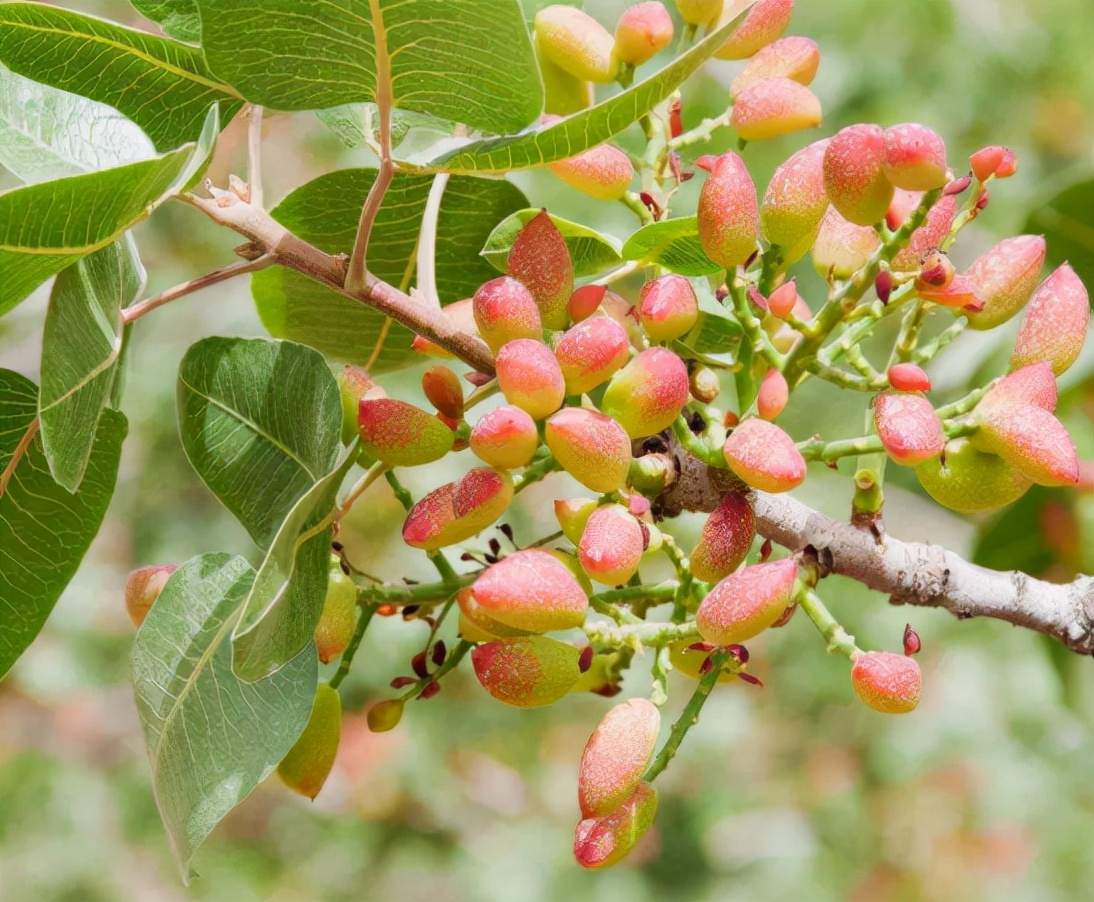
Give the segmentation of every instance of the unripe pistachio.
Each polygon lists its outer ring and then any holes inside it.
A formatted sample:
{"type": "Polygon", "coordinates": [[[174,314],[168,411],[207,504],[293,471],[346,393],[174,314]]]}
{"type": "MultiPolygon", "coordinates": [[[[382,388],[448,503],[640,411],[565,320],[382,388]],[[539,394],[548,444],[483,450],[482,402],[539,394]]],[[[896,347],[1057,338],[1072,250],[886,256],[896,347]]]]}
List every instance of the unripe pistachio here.
{"type": "Polygon", "coordinates": [[[698,301],[691,283],[686,277],[675,274],[666,274],[646,283],[641,289],[638,310],[642,325],[651,342],[663,342],[682,337],[694,327],[698,319],[698,301]]]}
{"type": "Polygon", "coordinates": [[[386,391],[374,381],[366,370],[358,366],[347,365],[335,376],[339,388],[342,411],[342,442],[347,445],[357,434],[358,404],[363,399],[386,398],[386,391]]]}
{"type": "Polygon", "coordinates": [[[403,525],[402,534],[404,541],[410,546],[430,551],[465,541],[498,519],[506,510],[513,497],[513,484],[509,473],[488,468],[477,468],[470,471],[458,481],[448,483],[426,495],[411,508],[403,525]]]}
{"type": "Polygon", "coordinates": [[[325,682],[318,686],[310,717],[303,731],[292,748],[278,766],[277,773],[288,788],[313,800],[318,795],[333,766],[340,739],[342,711],[339,693],[325,682]]]}
{"type": "Polygon", "coordinates": [[[712,403],[720,393],[721,387],[718,375],[711,369],[703,365],[695,365],[689,373],[689,390],[692,397],[704,404],[712,403]]]}
{"type": "Polygon", "coordinates": [[[721,646],[745,642],[767,629],[780,619],[793,600],[793,592],[798,570],[796,562],[791,557],[777,561],[750,565],[722,579],[702,601],[696,613],[695,621],[701,635],[708,642],[721,646]]]}
{"type": "Polygon", "coordinates": [[[579,323],[591,317],[601,305],[607,290],[606,286],[594,284],[589,284],[576,289],[571,296],[567,305],[569,316],[575,323],[579,323]]]}
{"type": "Polygon", "coordinates": [[[1066,429],[1054,415],[1041,407],[1030,404],[995,404],[984,410],[977,408],[975,421],[979,428],[975,444],[982,449],[997,454],[1028,478],[1039,484],[1051,486],[1077,484],[1079,477],[1079,462],[1075,444],[1066,429]]]}
{"type": "Polygon", "coordinates": [[[604,585],[614,586],[626,583],[637,571],[646,546],[646,536],[638,520],[621,505],[610,504],[598,508],[592,512],[587,522],[578,546],[578,558],[583,568],[590,578],[604,585]]]}
{"type": "Polygon", "coordinates": [[[615,420],[596,411],[584,408],[568,407],[558,411],[547,420],[544,433],[547,446],[560,466],[584,486],[596,492],[607,493],[622,488],[626,481],[631,459],[631,442],[626,432],[615,420]]]}
{"type": "Polygon", "coordinates": [[[770,492],[785,492],[799,485],[806,477],[806,463],[790,436],[778,426],[756,417],[750,417],[735,427],[723,446],[723,452],[729,467],[740,479],[752,488],[770,492]]]}
{"type": "Polygon", "coordinates": [[[657,707],[645,698],[634,698],[619,704],[609,710],[588,740],[581,756],[578,778],[578,800],[583,817],[599,817],[609,814],[627,801],[641,781],[653,755],[660,731],[661,717],[657,707]]]}
{"type": "Polygon", "coordinates": [[[830,139],[823,160],[824,183],[831,204],[847,221],[860,226],[871,226],[883,220],[893,196],[894,188],[882,169],[885,156],[885,133],[878,125],[858,124],[844,128],[830,139]]]}
{"type": "Polygon", "coordinates": [[[874,398],[873,405],[875,427],[886,451],[897,464],[914,465],[938,455],[943,449],[945,442],[941,423],[929,401],[921,395],[896,392],[884,392],[874,398]]]}
{"type": "Polygon", "coordinates": [[[967,438],[959,438],[946,444],[943,454],[920,463],[916,468],[916,475],[921,485],[934,500],[948,509],[964,513],[996,509],[1008,505],[1022,496],[1033,482],[996,455],[977,450],[967,438]]]}
{"type": "Polygon", "coordinates": [[[697,212],[697,228],[702,249],[712,261],[726,269],[732,269],[744,263],[756,251],[756,242],[759,235],[759,210],[755,185],[743,160],[736,153],[728,152],[717,158],[703,157],[696,163],[710,172],[700,191],[697,212]]]}
{"type": "Polygon", "coordinates": [[[664,348],[654,347],[641,352],[613,376],[608,385],[601,403],[601,411],[621,424],[631,439],[654,434],[670,426],[688,400],[688,378],[686,366],[676,354],[664,348]]]}
{"type": "Polygon", "coordinates": [[[786,379],[780,371],[775,369],[770,369],[764,376],[759,387],[756,400],[757,412],[761,419],[773,422],[787,405],[789,394],[789,389],[786,379]]]}
{"type": "Polygon", "coordinates": [[[603,817],[582,819],[575,828],[574,855],[579,865],[587,869],[603,869],[616,864],[628,855],[653,823],[657,807],[657,792],[649,783],[641,783],[623,805],[603,817]]]}
{"type": "Polygon", "coordinates": [[[1038,284],[1046,252],[1046,243],[1042,236],[1022,235],[1004,239],[975,260],[963,274],[974,285],[977,295],[984,304],[983,311],[968,314],[970,328],[981,330],[991,329],[1013,317],[1026,305],[1038,284]]]}
{"type": "Polygon", "coordinates": [[[886,226],[891,230],[895,231],[904,223],[908,216],[921,202],[924,192],[920,191],[913,191],[896,187],[893,197],[886,212],[885,219],[886,226]]]}
{"type": "Polygon", "coordinates": [[[366,713],[367,724],[370,731],[376,733],[387,732],[396,728],[400,722],[404,708],[404,702],[399,699],[385,699],[371,706],[366,713]]]}
{"type": "Polygon", "coordinates": [[[499,388],[509,403],[524,410],[534,419],[542,419],[556,410],[562,405],[565,395],[565,383],[556,357],[546,345],[536,339],[516,339],[505,344],[497,354],[495,364],[499,388]]]}
{"type": "Polygon", "coordinates": [[[714,22],[722,13],[724,0],[675,0],[675,4],[680,17],[687,24],[699,26],[714,22]]]}
{"type": "Polygon", "coordinates": [[[813,143],[796,152],[777,168],[765,192],[761,209],[761,219],[764,235],[770,243],[780,245],[784,262],[789,265],[804,255],[812,244],[829,204],[824,186],[823,160],[829,139],[824,139],[813,143]]]}
{"type": "Polygon", "coordinates": [[[1054,374],[1059,375],[1066,371],[1078,357],[1086,337],[1090,314],[1089,298],[1085,286],[1068,263],[1064,263],[1050,274],[1034,293],[1026,309],[1016,340],[1010,363],[1011,371],[1039,362],[1049,363],[1054,374]]]}
{"type": "MultiPolygon", "coordinates": [[[[705,676],[703,669],[711,651],[693,647],[702,643],[695,643],[690,640],[680,640],[669,645],[669,660],[674,670],[689,679],[698,680],[705,676]]],[[[722,684],[731,683],[738,679],[737,674],[731,670],[723,669],[717,678],[717,683],[722,684]]]]}
{"type": "Polygon", "coordinates": [[[568,323],[567,304],[573,291],[573,265],[565,240],[544,209],[522,228],[514,242],[507,261],[507,274],[524,284],[539,307],[543,328],[549,330],[564,329],[568,323]]]}
{"type": "Polygon", "coordinates": [[[1055,377],[1049,364],[1041,361],[1018,369],[1005,376],[985,394],[977,406],[977,415],[981,415],[994,406],[1001,404],[1032,404],[1051,412],[1055,411],[1058,398],[1058,391],[1055,377]]]}
{"type": "Polygon", "coordinates": [[[439,412],[456,421],[462,419],[464,408],[464,398],[462,384],[455,372],[445,366],[439,365],[426,370],[422,376],[422,389],[426,397],[439,412]]]}
{"type": "Polygon", "coordinates": [[[493,641],[477,646],[471,653],[473,667],[480,684],[496,699],[510,705],[525,708],[549,705],[566,695],[577,681],[581,674],[579,667],[580,650],[569,644],[542,636],[525,636],[493,641]]]}
{"type": "Polygon", "coordinates": [[[363,448],[388,466],[416,466],[439,460],[453,448],[454,432],[436,417],[416,406],[396,399],[361,399],[358,406],[358,430],[363,448]]]}
{"type": "Polygon", "coordinates": [[[788,25],[795,0],[741,0],[735,1],[722,15],[722,25],[752,4],[749,13],[724,44],[714,52],[715,59],[736,60],[749,58],[780,37],[788,25]]]}
{"type": "Polygon", "coordinates": [[[701,531],[699,539],[689,558],[693,577],[704,581],[715,582],[730,574],[741,565],[751,547],[755,534],[755,516],[750,499],[745,493],[730,493],[725,496],[719,505],[708,517],[701,531]]]}
{"type": "Polygon", "coordinates": [[[775,317],[779,319],[786,319],[794,310],[800,300],[794,279],[790,279],[774,290],[768,298],[768,311],[775,317]]]}
{"type": "Polygon", "coordinates": [[[598,83],[608,83],[615,79],[619,71],[618,61],[611,56],[614,43],[612,36],[597,20],[576,8],[560,4],[546,7],[537,13],[534,20],[537,52],[545,56],[568,73],[582,80],[598,83]]]}
{"type": "Polygon", "coordinates": [[[674,30],[671,17],[662,2],[642,2],[625,10],[616,24],[614,51],[616,58],[632,66],[638,66],[650,59],[671,42],[674,30]]]}
{"type": "Polygon", "coordinates": [[[742,90],[737,96],[733,106],[731,122],[740,139],[747,141],[761,141],[819,126],[822,120],[821,102],[808,88],[790,78],[777,77],[760,81],[742,90]]]}
{"type": "Polygon", "coordinates": [[[525,466],[531,462],[539,445],[539,438],[535,422],[523,409],[510,405],[503,405],[484,414],[471,429],[469,443],[472,452],[490,466],[502,469],[513,469],[525,466]]]}
{"type": "Polygon", "coordinates": [[[890,367],[887,373],[887,377],[892,388],[901,392],[925,392],[931,390],[931,382],[926,372],[916,364],[910,363],[898,363],[890,367]]]}
{"type": "MultiPolygon", "coordinates": [[[[913,231],[906,245],[894,257],[890,267],[895,271],[912,271],[919,267],[921,258],[931,250],[940,247],[949,235],[957,209],[957,199],[952,196],[944,196],[937,201],[928,212],[924,224],[913,231]]],[[[888,227],[895,229],[902,225],[907,216],[919,203],[920,197],[916,196],[915,204],[900,216],[900,221],[894,225],[889,220],[893,211],[892,205],[886,215],[888,227]]]]}
{"type": "Polygon", "coordinates": [[[983,182],[993,175],[997,178],[1007,178],[1016,172],[1016,157],[1009,149],[996,145],[983,147],[969,157],[970,167],[977,180],[983,182]]]}
{"type": "Polygon", "coordinates": [[[788,78],[804,86],[811,84],[816,74],[820,60],[819,46],[811,39],[798,36],[791,36],[779,39],[758,51],[731,83],[730,96],[735,99],[746,89],[767,79],[788,78]]]}
{"type": "Polygon", "coordinates": [[[634,175],[634,169],[629,156],[623,151],[611,144],[601,144],[572,157],[547,164],[550,171],[571,187],[596,199],[604,201],[615,201],[623,197],[629,187],[634,175]]]}
{"type": "Polygon", "coordinates": [[[834,207],[829,207],[822,220],[812,248],[813,265],[823,278],[846,278],[862,268],[880,245],[880,239],[874,228],[852,224],[844,219],[834,207]]]}
{"type": "Polygon", "coordinates": [[[323,606],[319,621],[316,627],[314,637],[319,659],[324,664],[328,663],[341,655],[349,645],[355,630],[357,618],[357,592],[355,582],[337,566],[330,568],[327,588],[323,606]]]}
{"type": "Polygon", "coordinates": [[[509,341],[520,338],[541,339],[543,327],[537,302],[523,283],[509,276],[502,276],[486,282],[477,290],[472,300],[474,318],[479,334],[495,354],[509,341]]]}
{"type": "Polygon", "coordinates": [[[543,54],[539,52],[537,60],[544,89],[544,112],[562,117],[579,112],[592,105],[595,100],[592,84],[569,73],[543,54]]]}
{"type": "Polygon", "coordinates": [[[861,654],[854,660],[851,670],[852,686],[861,700],[876,711],[889,714],[909,713],[918,705],[922,687],[922,675],[918,664],[913,658],[896,653],[871,651],[861,654]]]}
{"type": "Polygon", "coordinates": [[[529,631],[508,626],[490,617],[474,598],[473,589],[469,586],[459,591],[455,597],[460,611],[459,626],[460,636],[470,642],[486,642],[523,635],[529,635],[529,631]]]}
{"type": "Polygon", "coordinates": [[[598,505],[596,499],[580,498],[574,499],[559,499],[554,502],[554,510],[556,518],[565,537],[576,546],[580,541],[583,532],[589,518],[598,505]]]}
{"type": "Polygon", "coordinates": [[[573,326],[564,334],[555,348],[554,353],[563,376],[566,395],[579,395],[590,391],[606,381],[628,361],[630,345],[626,331],[619,323],[607,316],[594,316],[573,326]]]}
{"type": "Polygon", "coordinates": [[[126,580],[124,594],[126,609],[135,627],[140,627],[148,612],[177,566],[170,564],[141,567],[131,571],[126,580]]]}
{"type": "Polygon", "coordinates": [[[527,549],[517,552],[488,567],[476,580],[471,590],[474,601],[482,613],[505,626],[536,633],[542,633],[574,628],[583,625],[588,605],[587,595],[567,566],[550,553],[537,549],[527,549]]]}
{"type": "Polygon", "coordinates": [[[885,175],[895,187],[909,190],[925,191],[944,186],[948,180],[945,145],[943,139],[932,129],[917,123],[907,123],[887,128],[884,133],[884,154],[883,167],[885,175]]]}

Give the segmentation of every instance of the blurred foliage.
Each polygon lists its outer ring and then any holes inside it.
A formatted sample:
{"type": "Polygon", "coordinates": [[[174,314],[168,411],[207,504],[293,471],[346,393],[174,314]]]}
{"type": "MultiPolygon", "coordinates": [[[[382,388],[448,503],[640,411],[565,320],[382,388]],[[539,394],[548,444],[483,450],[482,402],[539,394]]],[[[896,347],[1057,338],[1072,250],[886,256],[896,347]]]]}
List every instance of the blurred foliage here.
{"type": "MultiPolygon", "coordinates": [[[[41,902],[139,900],[381,900],[483,902],[744,899],[873,902],[1080,902],[1094,887],[1094,685],[1089,664],[1040,637],[993,622],[956,622],[941,612],[894,609],[856,583],[832,578],[823,588],[831,606],[864,646],[896,649],[906,619],[923,635],[924,702],[912,717],[887,719],[854,702],[844,662],[828,657],[804,616],[754,644],[753,656],[763,691],[735,684],[717,692],[661,783],[662,808],[651,840],[623,866],[605,873],[582,873],[571,858],[577,759],[607,701],[597,697],[572,697],[547,710],[503,709],[463,674],[433,701],[411,704],[396,732],[369,734],[363,712],[409,664],[428,627],[395,619],[375,622],[343,691],[347,715],[335,774],[313,805],[294,797],[271,778],[222,824],[199,854],[189,890],[178,882],[154,804],[127,671],[131,631],[121,598],[125,574],[134,566],[224,549],[257,556],[244,531],[204,488],[183,457],[174,422],[174,374],[188,344],[210,334],[263,334],[245,284],[230,282],[144,318],[136,326],[124,409],[131,422],[119,486],[102,532],[39,639],[0,689],[0,898],[41,902]]],[[[854,121],[921,121],[945,135],[954,162],[986,143],[1008,144],[1019,154],[1019,174],[992,189],[992,204],[957,246],[959,266],[1006,234],[1088,214],[1094,141],[1094,8],[1088,0],[840,0],[816,4],[801,0],[790,29],[820,42],[823,62],[814,89],[824,104],[826,133],[854,121]]],[[[890,468],[887,527],[900,538],[938,542],[987,563],[1062,578],[1092,566],[1094,497],[1039,489],[1007,511],[966,521],[931,504],[906,471],[890,468]]],[[[230,261],[237,236],[220,233],[192,210],[169,204],[136,233],[155,291],[230,261]]],[[[268,204],[327,169],[367,163],[310,115],[269,117],[265,145],[268,204]]],[[[428,577],[426,558],[396,541],[402,508],[379,486],[358,506],[342,537],[355,564],[388,577],[428,577]]],[[[1014,331],[963,336],[931,368],[940,401],[1004,370],[1014,331]]],[[[551,203],[552,213],[625,238],[635,229],[629,210],[592,203],[541,170],[514,178],[533,204],[551,203]]],[[[813,380],[787,410],[786,428],[805,435],[824,409],[825,431],[858,435],[866,402],[813,380]]],[[[1088,459],[1094,455],[1094,350],[1089,347],[1061,384],[1061,413],[1088,459]]],[[[5,364],[36,378],[44,291],[0,322],[5,364]]],[[[684,90],[685,125],[722,112],[737,64],[713,63],[684,90]]],[[[557,475],[510,518],[520,542],[552,531],[549,503],[567,479],[557,475]]],[[[847,512],[846,478],[818,471],[803,488],[802,499],[836,516],[847,512]]],[[[809,139],[793,136],[748,147],[747,156],[761,188],[778,162],[809,139]]],[[[242,132],[234,125],[224,134],[211,176],[218,184],[243,167],[242,132]]],[[[72,0],[70,6],[138,25],[139,17],[121,0],[72,0]]],[[[453,476],[458,464],[411,471],[406,482],[418,494],[453,476]]],[[[1089,274],[1094,246],[1081,228],[1066,254],[1089,274]]],[[[628,693],[648,692],[647,659],[639,658],[626,684],[628,693]]],[[[585,5],[610,26],[625,2],[599,0],[585,5]]],[[[697,536],[699,517],[684,517],[671,528],[687,544],[697,536]]],[[[687,699],[687,680],[673,675],[670,719],[687,699]]],[[[417,372],[393,379],[388,393],[411,398],[417,372]]],[[[699,179],[680,191],[677,213],[691,210],[699,179]]],[[[806,296],[819,285],[806,263],[797,269],[806,296]]],[[[692,156],[729,146],[724,131],[692,156]]],[[[637,150],[641,135],[633,128],[623,140],[637,150]]]]}

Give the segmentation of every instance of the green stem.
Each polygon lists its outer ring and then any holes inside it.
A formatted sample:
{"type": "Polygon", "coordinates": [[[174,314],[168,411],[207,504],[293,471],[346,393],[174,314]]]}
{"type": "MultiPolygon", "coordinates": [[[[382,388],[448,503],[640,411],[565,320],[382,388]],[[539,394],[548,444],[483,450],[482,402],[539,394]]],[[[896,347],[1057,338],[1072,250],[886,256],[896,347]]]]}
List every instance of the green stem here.
{"type": "Polygon", "coordinates": [[[376,611],[376,604],[362,605],[362,610],[358,619],[353,637],[342,656],[338,669],[330,681],[331,689],[337,689],[351,669],[353,660],[359,646],[376,611]]]}
{"type": "Polygon", "coordinates": [[[711,448],[701,441],[691,430],[681,414],[672,424],[673,434],[680,446],[690,454],[710,466],[721,469],[726,469],[728,465],[720,448],[711,448]]]}
{"type": "Polygon", "coordinates": [[[459,588],[471,584],[479,573],[456,574],[454,582],[443,582],[415,585],[392,584],[384,585],[371,585],[358,588],[358,604],[379,604],[384,603],[400,605],[410,605],[426,603],[438,603],[451,594],[454,588],[459,588]]]}
{"type": "Polygon", "coordinates": [[[418,696],[428,684],[438,681],[454,669],[468,652],[474,647],[473,643],[461,639],[440,667],[432,674],[419,680],[408,689],[401,697],[404,702],[418,696]]]}
{"type": "Polygon", "coordinates": [[[715,131],[731,125],[732,117],[732,105],[724,113],[716,117],[706,118],[698,125],[691,129],[668,141],[665,147],[665,152],[677,151],[695,144],[711,141],[715,131]]]}
{"type": "MultiPolygon", "coordinates": [[[[626,624],[586,623],[584,631],[591,642],[617,647],[632,646],[636,643],[649,646],[657,646],[676,641],[683,640],[699,641],[700,637],[696,625],[692,622],[680,624],[649,622],[642,621],[636,624],[626,624]]],[[[671,587],[675,592],[675,583],[671,587]]],[[[671,600],[671,596],[665,600],[671,600]]]]}
{"type": "Polygon", "coordinates": [[[652,212],[642,201],[638,194],[628,191],[620,198],[620,202],[626,207],[632,211],[642,225],[648,224],[654,222],[654,216],[652,212]]]}
{"type": "Polygon", "coordinates": [[[770,338],[762,327],[759,319],[752,311],[743,286],[735,280],[730,280],[729,289],[735,313],[745,332],[754,353],[760,354],[773,368],[781,369],[785,363],[785,359],[773,345],[770,338]]]}
{"type": "Polygon", "coordinates": [[[675,756],[687,733],[698,722],[700,713],[718,680],[723,666],[730,656],[727,652],[715,651],[710,658],[711,668],[700,680],[695,690],[678,719],[674,724],[667,740],[650,765],[643,778],[647,782],[652,782],[662,773],[675,756]]]}
{"type": "Polygon", "coordinates": [[[553,472],[562,468],[551,454],[546,454],[527,466],[515,481],[514,494],[519,493],[528,486],[540,481],[553,472]]]}
{"type": "Polygon", "coordinates": [[[798,604],[807,615],[825,640],[828,652],[842,654],[851,659],[861,653],[854,640],[828,610],[817,594],[812,590],[805,590],[798,598],[798,604]]]}
{"type": "Polygon", "coordinates": [[[927,363],[940,353],[946,346],[964,332],[968,324],[968,319],[962,316],[953,323],[931,341],[916,349],[909,359],[918,364],[927,363]]]}
{"type": "Polygon", "coordinates": [[[384,475],[392,489],[396,498],[408,513],[414,504],[413,498],[410,492],[401,483],[395,474],[393,470],[388,470],[384,475]]]}

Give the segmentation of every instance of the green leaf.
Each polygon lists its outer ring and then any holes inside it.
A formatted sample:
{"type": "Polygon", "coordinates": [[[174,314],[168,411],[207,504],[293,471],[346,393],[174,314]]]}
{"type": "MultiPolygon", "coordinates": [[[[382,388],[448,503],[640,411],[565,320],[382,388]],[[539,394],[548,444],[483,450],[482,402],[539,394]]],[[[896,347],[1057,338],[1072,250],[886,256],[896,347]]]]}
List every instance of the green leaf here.
{"type": "Polygon", "coordinates": [[[134,691],[151,764],[153,791],[171,846],[186,881],[192,855],[220,820],[261,782],[287,754],[307,723],[317,686],[317,657],[311,645],[276,673],[251,685],[241,682],[232,674],[230,633],[255,572],[242,558],[210,553],[186,562],[172,574],[137,634],[131,655],[134,691]]]}
{"type": "Polygon", "coordinates": [[[112,106],[140,126],[160,151],[168,151],[197,138],[212,104],[223,103],[224,122],[231,118],[239,107],[236,93],[212,77],[199,48],[43,4],[17,2],[0,4],[0,61],[22,76],[112,106]]]}
{"type": "Polygon", "coordinates": [[[25,183],[36,183],[143,160],[156,155],[152,143],[138,126],[109,106],[43,85],[15,74],[0,64],[0,164],[25,183]]]}
{"type": "Polygon", "coordinates": [[[698,236],[696,217],[690,216],[651,223],[635,231],[622,246],[622,257],[626,260],[636,260],[646,264],[660,265],[676,273],[687,276],[701,276],[720,272],[722,267],[710,260],[703,251],[698,236]]]}
{"type": "Polygon", "coordinates": [[[233,634],[233,670],[238,677],[249,682],[261,679],[283,666],[311,641],[323,607],[327,587],[332,533],[330,525],[322,523],[333,509],[339,487],[357,458],[357,445],[355,441],[337,467],[303,495],[283,522],[260,567],[233,634]]]}
{"type": "Polygon", "coordinates": [[[263,549],[268,548],[296,501],[333,469],[341,446],[341,403],[337,385],[321,355],[308,347],[284,341],[212,337],[191,345],[180,365],[178,388],[178,422],[184,450],[199,476],[263,549]]]}
{"type": "Polygon", "coordinates": [[[1047,255],[1050,265],[1054,267],[1066,261],[1070,263],[1085,285],[1094,305],[1094,179],[1088,177],[1065,188],[1031,213],[1024,229],[1026,233],[1043,234],[1047,242],[1047,255]]]}
{"type": "Polygon", "coordinates": [[[279,110],[313,110],[376,99],[379,64],[388,64],[393,107],[426,113],[497,134],[522,129],[541,113],[543,102],[542,89],[528,31],[516,0],[335,0],[311,5],[303,16],[299,0],[198,0],[202,23],[202,44],[211,70],[251,101],[279,110]],[[379,58],[376,28],[387,49],[386,58],[379,58]]]}
{"type": "Polygon", "coordinates": [[[198,142],[152,159],[0,193],[0,317],[46,279],[83,257],[108,245],[130,227],[148,216],[155,207],[187,186],[207,163],[217,131],[217,107],[211,108],[198,142]]]}
{"type": "Polygon", "coordinates": [[[698,322],[683,340],[683,344],[698,355],[721,355],[727,358],[719,362],[731,362],[735,358],[740,346],[743,330],[731,311],[716,300],[703,285],[696,285],[696,293],[700,310],[698,322]]]}
{"type": "MultiPolygon", "coordinates": [[[[583,225],[549,214],[550,219],[562,235],[572,258],[575,276],[587,276],[602,273],[622,263],[617,239],[598,232],[583,225]]],[[[510,215],[493,230],[480,253],[498,271],[504,274],[509,253],[513,244],[524,225],[541,212],[540,208],[526,208],[510,215]]]]}
{"type": "MultiPolygon", "coordinates": [[[[122,445],[128,425],[122,413],[108,409],[100,419],[80,492],[72,494],[52,479],[39,437],[34,438],[14,469],[6,489],[0,490],[0,679],[4,676],[40,631],[66,585],[71,580],[101,524],[114,489],[122,445]]],[[[0,472],[4,472],[36,414],[38,393],[34,383],[13,371],[0,369],[0,472]]]]}
{"type": "Polygon", "coordinates": [[[666,67],[643,81],[593,106],[544,127],[520,134],[476,140],[427,161],[408,161],[420,171],[463,173],[505,173],[513,170],[540,166],[557,160],[566,159],[606,141],[649,112],[669,95],[724,43],[747,14],[747,9],[733,20],[710,34],[666,67]]]}
{"type": "MultiPolygon", "coordinates": [[[[375,374],[393,370],[414,359],[410,349],[413,333],[377,312],[285,267],[272,267],[254,274],[250,285],[263,324],[272,335],[305,343],[338,361],[366,365],[379,343],[380,349],[371,369],[375,374]]],[[[442,304],[471,296],[480,285],[497,274],[478,254],[495,225],[509,214],[527,206],[527,199],[514,185],[502,180],[454,177],[449,180],[440,207],[435,248],[437,288],[442,304]]],[[[271,212],[275,218],[298,236],[330,253],[351,252],[362,203],[375,176],[374,169],[350,169],[331,172],[296,189],[271,212]]],[[[369,268],[376,276],[404,290],[413,284],[419,228],[433,177],[396,174],[379,213],[369,254],[369,268]]]]}
{"type": "Polygon", "coordinates": [[[89,460],[98,419],[107,402],[121,348],[121,309],[136,298],[144,287],[146,275],[130,234],[86,257],[60,273],[54,284],[44,326],[38,413],[43,444],[53,478],[70,491],[77,491],[89,460]]]}
{"type": "Polygon", "coordinates": [[[200,18],[195,0],[130,0],[133,6],[148,19],[158,24],[167,35],[181,41],[196,43],[200,42],[200,18]]]}
{"type": "MultiPolygon", "coordinates": [[[[316,116],[350,148],[365,144],[364,120],[366,109],[371,107],[372,129],[371,141],[379,142],[378,116],[375,103],[354,103],[317,111],[316,116]]],[[[398,147],[412,128],[424,128],[450,136],[456,134],[457,124],[449,120],[407,110],[392,110],[391,141],[393,147],[398,147]]]]}

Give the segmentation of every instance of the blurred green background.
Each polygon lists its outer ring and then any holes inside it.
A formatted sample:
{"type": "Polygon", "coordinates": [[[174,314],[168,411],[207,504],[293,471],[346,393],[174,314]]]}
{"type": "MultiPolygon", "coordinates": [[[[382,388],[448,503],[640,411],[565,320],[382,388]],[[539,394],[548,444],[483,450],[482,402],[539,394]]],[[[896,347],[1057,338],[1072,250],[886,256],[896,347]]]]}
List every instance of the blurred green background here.
{"type": "MultiPolygon", "coordinates": [[[[1080,902],[1094,894],[1094,666],[1040,637],[993,622],[957,622],[942,612],[895,608],[850,582],[832,579],[823,588],[828,603],[864,646],[897,649],[906,619],[923,635],[924,699],[914,716],[886,719],[854,701],[844,661],[829,657],[805,617],[755,643],[752,659],[767,688],[721,687],[663,779],[657,826],[630,861],[607,873],[582,873],[571,858],[577,758],[608,700],[573,696],[547,710],[521,711],[495,703],[467,674],[456,674],[434,701],[412,704],[395,733],[370,735],[362,713],[421,646],[427,627],[394,619],[374,623],[343,690],[348,714],[336,770],[315,804],[299,800],[271,779],[225,820],[198,854],[191,887],[181,886],[159,824],[127,672],[132,630],[122,603],[122,584],[131,567],[222,549],[255,556],[247,536],[191,472],[177,440],[174,407],[175,372],[187,344],[208,334],[262,334],[244,282],[233,282],[164,308],[139,322],[124,407],[131,424],[119,484],[102,531],[39,639],[0,688],[0,900],[127,900],[428,900],[432,902],[554,902],[558,900],[851,900],[855,902],[1080,902]]],[[[799,0],[789,33],[810,35],[822,45],[822,66],[813,87],[824,105],[826,134],[854,121],[921,121],[945,135],[954,166],[985,143],[1004,143],[1018,152],[1019,175],[992,188],[992,203],[953,252],[960,268],[996,240],[1027,228],[1070,231],[1072,262],[1094,268],[1094,5],[1087,0],[799,0]],[[1063,206],[1048,203],[1068,186],[1077,186],[1063,206]]],[[[891,467],[886,522],[896,537],[941,543],[986,563],[1063,579],[1094,570],[1094,497],[1039,489],[1005,513],[967,520],[930,503],[907,474],[891,467]]],[[[170,205],[137,231],[154,292],[230,261],[237,236],[220,233],[192,209],[170,205]]],[[[366,163],[309,115],[270,117],[265,130],[267,204],[325,170],[366,163]]],[[[402,511],[379,485],[357,507],[344,537],[355,564],[389,578],[430,576],[425,557],[395,541],[402,511]]],[[[996,332],[962,337],[933,364],[934,396],[942,402],[1005,368],[1015,323],[996,332]]],[[[795,396],[784,422],[800,438],[822,425],[827,437],[860,433],[864,400],[812,385],[795,396]]],[[[599,208],[543,171],[516,177],[532,203],[625,237],[635,226],[627,209],[599,208]]],[[[1094,457],[1094,351],[1089,346],[1061,383],[1061,411],[1087,459],[1094,457]]],[[[41,291],[0,323],[3,363],[36,378],[45,293],[41,291]]],[[[685,125],[722,112],[737,64],[713,62],[684,91],[685,125]]],[[[549,500],[579,492],[559,474],[529,493],[510,520],[524,543],[553,530],[549,500]]],[[[847,480],[827,471],[813,473],[799,497],[837,517],[848,510],[847,480]]],[[[814,137],[797,135],[748,148],[746,155],[761,190],[777,163],[814,137]]],[[[235,125],[223,137],[211,176],[219,184],[244,165],[235,125]]],[[[141,19],[122,0],[74,1],[67,6],[138,25],[141,19]]],[[[442,467],[411,471],[407,482],[420,493],[467,467],[466,455],[442,467]]],[[[625,687],[629,695],[649,692],[648,659],[638,659],[625,687]]],[[[625,2],[590,0],[584,6],[611,28],[625,2]]],[[[689,693],[687,681],[674,675],[665,720],[673,719],[689,693]]],[[[418,376],[410,371],[390,383],[389,394],[410,398],[418,376]]],[[[689,543],[701,519],[687,516],[670,528],[689,543]]],[[[818,283],[804,264],[797,273],[816,307],[818,283]]],[[[678,214],[693,204],[698,179],[679,194],[678,214]]],[[[731,136],[724,134],[695,153],[722,150],[731,136]]]]}

